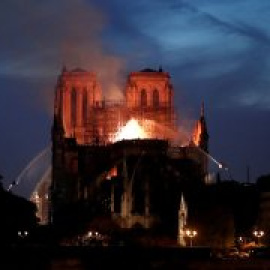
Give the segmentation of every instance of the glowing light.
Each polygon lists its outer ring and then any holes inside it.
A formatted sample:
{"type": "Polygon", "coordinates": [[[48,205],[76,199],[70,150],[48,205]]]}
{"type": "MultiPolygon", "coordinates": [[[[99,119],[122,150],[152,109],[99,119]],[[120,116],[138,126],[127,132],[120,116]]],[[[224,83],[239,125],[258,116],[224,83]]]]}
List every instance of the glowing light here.
{"type": "Polygon", "coordinates": [[[258,237],[263,237],[264,235],[264,231],[261,230],[259,231],[256,230],[253,232],[254,236],[260,238],[258,237]]]}
{"type": "Polygon", "coordinates": [[[202,132],[202,128],[200,123],[198,122],[196,126],[195,131],[193,133],[193,141],[196,146],[199,146],[200,139],[202,132]]]}
{"type": "Polygon", "coordinates": [[[185,234],[190,240],[190,246],[193,246],[193,237],[194,239],[197,235],[199,233],[195,230],[187,229],[185,230],[185,234]]]}
{"type": "Polygon", "coordinates": [[[124,140],[139,139],[148,138],[147,134],[144,130],[139,124],[137,120],[133,119],[132,119],[128,121],[125,126],[122,127],[119,132],[118,131],[115,137],[114,142],[124,140]]]}
{"type": "Polygon", "coordinates": [[[106,178],[107,180],[111,180],[112,177],[116,177],[117,175],[117,167],[115,166],[114,168],[113,166],[107,174],[106,178]]]}

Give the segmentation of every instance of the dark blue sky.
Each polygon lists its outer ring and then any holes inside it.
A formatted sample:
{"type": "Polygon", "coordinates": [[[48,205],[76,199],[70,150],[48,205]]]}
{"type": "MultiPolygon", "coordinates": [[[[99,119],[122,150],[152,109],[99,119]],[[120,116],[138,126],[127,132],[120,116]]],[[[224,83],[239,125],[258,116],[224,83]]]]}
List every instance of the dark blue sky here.
{"type": "Polygon", "coordinates": [[[270,172],[270,44],[270,2],[266,0],[255,1],[251,0],[226,1],[208,0],[138,0],[134,1],[118,0],[46,0],[2,0],[0,4],[0,121],[1,125],[0,148],[0,171],[4,178],[5,185],[13,181],[34,157],[49,144],[52,119],[53,96],[56,79],[64,63],[70,68],[81,67],[97,72],[104,88],[109,89],[107,95],[111,97],[120,96],[119,89],[123,88],[126,76],[131,71],[162,66],[164,70],[170,72],[175,91],[175,102],[181,124],[190,126],[199,115],[201,101],[204,100],[206,117],[210,136],[210,152],[217,159],[227,164],[233,177],[241,182],[246,180],[246,168],[250,165],[250,178],[252,182],[259,176],[270,172]]]}

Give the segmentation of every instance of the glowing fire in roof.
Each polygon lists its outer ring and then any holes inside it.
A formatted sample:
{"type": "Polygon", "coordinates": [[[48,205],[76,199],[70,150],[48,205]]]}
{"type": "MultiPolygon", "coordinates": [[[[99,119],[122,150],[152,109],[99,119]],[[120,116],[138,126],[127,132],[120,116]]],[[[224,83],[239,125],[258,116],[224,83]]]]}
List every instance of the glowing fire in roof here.
{"type": "Polygon", "coordinates": [[[143,139],[148,138],[148,136],[146,132],[144,131],[143,127],[139,125],[138,121],[134,119],[132,119],[128,121],[125,126],[122,127],[117,133],[115,137],[114,142],[124,140],[139,139],[143,139]]]}

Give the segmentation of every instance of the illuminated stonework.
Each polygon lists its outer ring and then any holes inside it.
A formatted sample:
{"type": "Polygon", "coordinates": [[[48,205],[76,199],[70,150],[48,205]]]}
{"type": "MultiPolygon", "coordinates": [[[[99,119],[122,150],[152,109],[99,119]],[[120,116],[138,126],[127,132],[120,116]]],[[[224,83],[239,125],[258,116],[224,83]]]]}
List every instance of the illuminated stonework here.
{"type": "MultiPolygon", "coordinates": [[[[203,112],[188,143],[182,146],[179,137],[173,99],[173,87],[168,73],[161,70],[153,70],[147,69],[129,74],[123,94],[124,100],[106,100],[103,96],[101,87],[94,73],[78,69],[70,71],[64,69],[58,79],[55,96],[55,104],[54,121],[52,129],[52,175],[50,220],[57,223],[66,222],[68,212],[70,216],[70,223],[74,220],[73,215],[77,216],[86,206],[99,205],[98,209],[105,208],[101,211],[109,211],[113,220],[121,227],[128,228],[139,226],[149,228],[166,216],[159,206],[161,197],[165,199],[163,190],[174,183],[178,189],[186,179],[195,183],[202,182],[207,172],[207,157],[204,153],[208,146],[208,136],[203,112]],[[75,206],[79,207],[76,211],[75,206]]],[[[180,198],[173,198],[168,194],[167,200],[172,199],[176,201],[176,212],[178,212],[180,198]]],[[[181,196],[179,191],[175,196],[181,196]]],[[[86,214],[91,210],[87,209],[86,214]]]]}
{"type": "Polygon", "coordinates": [[[87,122],[92,120],[92,108],[102,108],[102,103],[101,88],[97,80],[95,73],[85,71],[80,69],[76,69],[70,72],[64,69],[58,81],[56,90],[55,101],[55,114],[62,119],[66,137],[75,137],[78,143],[81,144],[85,143],[85,135],[89,132],[87,122]]]}
{"type": "Polygon", "coordinates": [[[51,182],[51,167],[49,167],[45,173],[40,181],[35,188],[34,192],[32,193],[30,197],[30,201],[34,202],[36,204],[37,210],[37,214],[36,214],[40,224],[48,224],[49,222],[48,217],[49,219],[49,193],[51,182]]]}
{"type": "Polygon", "coordinates": [[[75,138],[78,144],[107,144],[115,141],[115,135],[126,125],[129,120],[135,119],[141,123],[148,132],[148,136],[152,138],[173,139],[176,135],[176,123],[173,103],[172,98],[173,94],[173,90],[168,73],[162,71],[146,70],[139,72],[134,72],[129,75],[126,88],[124,92],[125,100],[105,100],[102,94],[101,88],[94,73],[78,69],[71,71],[64,69],[62,73],[59,77],[56,89],[55,112],[55,117],[63,123],[64,133],[66,138],[75,138]]]}

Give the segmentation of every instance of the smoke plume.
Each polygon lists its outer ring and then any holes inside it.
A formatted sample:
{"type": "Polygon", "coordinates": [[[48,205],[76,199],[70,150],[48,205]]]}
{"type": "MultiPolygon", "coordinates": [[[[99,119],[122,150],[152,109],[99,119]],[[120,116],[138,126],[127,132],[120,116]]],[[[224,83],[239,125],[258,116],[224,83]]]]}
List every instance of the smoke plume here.
{"type": "MultiPolygon", "coordinates": [[[[0,75],[12,78],[19,78],[28,81],[31,86],[27,89],[33,89],[35,97],[46,107],[53,102],[53,89],[56,82],[56,78],[64,64],[69,69],[73,69],[79,67],[87,70],[96,72],[103,89],[104,95],[108,94],[110,98],[115,97],[120,98],[120,93],[121,73],[124,63],[123,59],[106,51],[102,38],[102,32],[106,26],[106,16],[99,10],[84,0],[55,0],[42,1],[30,0],[26,1],[12,0],[6,0],[1,4],[0,19],[1,47],[0,58],[0,75]],[[8,26],[8,31],[4,28],[8,26]]],[[[29,96],[34,96],[31,92],[29,96]]]]}

